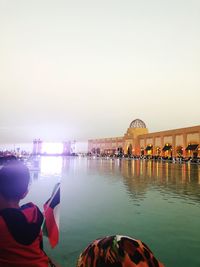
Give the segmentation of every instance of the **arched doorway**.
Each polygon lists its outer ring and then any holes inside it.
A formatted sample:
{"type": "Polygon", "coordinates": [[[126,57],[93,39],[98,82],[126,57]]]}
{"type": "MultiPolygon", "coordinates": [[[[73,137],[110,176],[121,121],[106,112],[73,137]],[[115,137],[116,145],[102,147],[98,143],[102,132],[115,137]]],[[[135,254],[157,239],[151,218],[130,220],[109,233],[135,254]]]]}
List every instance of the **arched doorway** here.
{"type": "Polygon", "coordinates": [[[163,148],[162,150],[163,152],[163,156],[164,158],[168,158],[172,157],[172,145],[168,143],[166,143],[163,148]]]}
{"type": "Polygon", "coordinates": [[[155,150],[156,156],[160,156],[161,154],[161,149],[158,145],[155,150]]]}
{"type": "Polygon", "coordinates": [[[190,142],[186,148],[186,153],[188,157],[194,157],[194,158],[198,157],[198,148],[199,144],[191,144],[190,142]]]}
{"type": "Polygon", "coordinates": [[[148,144],[150,145],[147,145],[145,149],[146,153],[146,155],[150,157],[151,156],[153,155],[153,148],[152,144],[148,144]]]}
{"type": "Polygon", "coordinates": [[[123,151],[122,147],[118,147],[117,150],[117,155],[118,157],[122,157],[123,155],[123,151]]]}
{"type": "Polygon", "coordinates": [[[176,151],[176,156],[178,157],[182,157],[183,155],[183,147],[181,146],[177,146],[176,151]]]}
{"type": "Polygon", "coordinates": [[[132,144],[129,144],[127,153],[130,158],[132,155],[132,144]]]}
{"type": "Polygon", "coordinates": [[[142,146],[140,150],[140,155],[143,156],[144,156],[144,148],[142,146]]]}
{"type": "Polygon", "coordinates": [[[93,153],[91,154],[96,154],[96,148],[92,148],[91,152],[93,153]]]}
{"type": "Polygon", "coordinates": [[[99,155],[100,155],[100,148],[97,148],[96,150],[96,154],[99,155]]]}

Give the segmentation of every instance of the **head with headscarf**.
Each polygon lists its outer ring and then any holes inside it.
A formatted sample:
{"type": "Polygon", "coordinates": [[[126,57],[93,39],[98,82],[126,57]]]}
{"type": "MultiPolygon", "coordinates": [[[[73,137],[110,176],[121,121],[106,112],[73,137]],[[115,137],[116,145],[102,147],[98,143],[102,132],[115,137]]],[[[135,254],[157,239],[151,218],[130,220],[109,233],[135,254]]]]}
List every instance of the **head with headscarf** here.
{"type": "Polygon", "coordinates": [[[77,267],[137,267],[164,267],[164,265],[157,260],[148,246],[141,241],[131,238],[131,237],[115,235],[116,236],[109,236],[99,239],[94,240],[80,255],[77,262],[77,267]]]}

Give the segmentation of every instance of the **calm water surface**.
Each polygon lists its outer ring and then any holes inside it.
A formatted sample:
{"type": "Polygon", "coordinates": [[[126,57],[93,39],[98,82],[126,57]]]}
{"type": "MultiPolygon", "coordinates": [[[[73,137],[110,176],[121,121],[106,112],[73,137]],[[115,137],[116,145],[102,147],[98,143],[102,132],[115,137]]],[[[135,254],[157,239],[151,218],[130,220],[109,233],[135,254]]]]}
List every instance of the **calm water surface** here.
{"type": "Polygon", "coordinates": [[[29,194],[24,201],[32,201],[42,208],[43,203],[48,199],[56,182],[61,178],[61,203],[60,226],[60,243],[53,251],[45,240],[45,248],[48,253],[63,266],[73,267],[80,252],[95,238],[107,235],[118,234],[128,235],[142,240],[148,244],[158,259],[162,261],[166,267],[200,267],[200,165],[164,163],[149,161],[135,160],[71,158],[51,157],[42,157],[40,164],[40,172],[31,171],[32,181],[29,194]]]}

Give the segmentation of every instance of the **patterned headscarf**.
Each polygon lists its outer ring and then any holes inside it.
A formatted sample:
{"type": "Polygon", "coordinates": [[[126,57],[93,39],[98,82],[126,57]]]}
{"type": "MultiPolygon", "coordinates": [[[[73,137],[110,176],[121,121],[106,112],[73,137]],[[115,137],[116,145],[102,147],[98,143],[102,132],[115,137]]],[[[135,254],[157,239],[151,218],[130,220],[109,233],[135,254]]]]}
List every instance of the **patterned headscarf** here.
{"type": "Polygon", "coordinates": [[[95,240],[81,253],[78,259],[77,267],[137,267],[135,266],[142,267],[164,267],[164,265],[157,260],[147,245],[142,242],[143,241],[133,239],[130,237],[115,235],[117,236],[110,236],[95,240]]]}

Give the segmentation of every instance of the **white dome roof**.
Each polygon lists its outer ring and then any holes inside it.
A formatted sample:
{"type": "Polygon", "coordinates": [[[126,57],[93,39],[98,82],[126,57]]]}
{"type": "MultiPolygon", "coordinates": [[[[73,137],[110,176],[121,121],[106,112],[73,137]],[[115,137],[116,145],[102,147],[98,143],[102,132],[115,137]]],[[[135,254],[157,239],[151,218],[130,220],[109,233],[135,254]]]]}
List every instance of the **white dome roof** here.
{"type": "Polygon", "coordinates": [[[146,128],[146,124],[141,120],[140,119],[137,119],[133,120],[130,124],[129,128],[146,128]]]}

